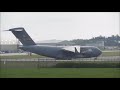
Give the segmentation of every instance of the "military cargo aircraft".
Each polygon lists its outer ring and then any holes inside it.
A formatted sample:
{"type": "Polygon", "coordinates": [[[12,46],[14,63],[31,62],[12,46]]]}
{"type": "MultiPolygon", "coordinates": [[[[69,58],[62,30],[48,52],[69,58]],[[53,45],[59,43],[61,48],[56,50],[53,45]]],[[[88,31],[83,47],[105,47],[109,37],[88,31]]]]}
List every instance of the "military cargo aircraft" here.
{"type": "Polygon", "coordinates": [[[37,45],[27,33],[23,27],[19,27],[17,28],[13,28],[6,31],[11,31],[15,36],[23,45],[19,47],[21,49],[25,51],[26,51],[40,55],[42,55],[53,58],[57,59],[61,59],[66,60],[78,58],[88,58],[95,57],[95,58],[99,56],[102,53],[100,49],[96,47],[92,46],[58,46],[42,45],[37,45]]]}

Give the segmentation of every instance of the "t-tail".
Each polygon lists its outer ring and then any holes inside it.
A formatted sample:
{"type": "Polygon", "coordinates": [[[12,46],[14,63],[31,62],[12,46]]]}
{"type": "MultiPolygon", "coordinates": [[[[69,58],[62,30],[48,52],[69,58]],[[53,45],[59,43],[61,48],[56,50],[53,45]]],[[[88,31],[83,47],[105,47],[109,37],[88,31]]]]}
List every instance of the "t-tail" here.
{"type": "Polygon", "coordinates": [[[32,45],[36,45],[34,41],[32,39],[27,33],[24,28],[20,27],[18,28],[14,28],[7,30],[10,31],[11,31],[20,42],[25,46],[32,45]]]}

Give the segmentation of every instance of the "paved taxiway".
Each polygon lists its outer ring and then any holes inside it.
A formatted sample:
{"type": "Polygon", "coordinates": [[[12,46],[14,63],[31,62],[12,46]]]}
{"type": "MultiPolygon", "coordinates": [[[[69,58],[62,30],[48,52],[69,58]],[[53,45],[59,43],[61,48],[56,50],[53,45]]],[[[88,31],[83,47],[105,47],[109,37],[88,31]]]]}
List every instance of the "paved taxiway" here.
{"type": "Polygon", "coordinates": [[[0,54],[0,56],[7,56],[20,55],[28,55],[28,53],[3,53],[5,54],[0,54]]]}

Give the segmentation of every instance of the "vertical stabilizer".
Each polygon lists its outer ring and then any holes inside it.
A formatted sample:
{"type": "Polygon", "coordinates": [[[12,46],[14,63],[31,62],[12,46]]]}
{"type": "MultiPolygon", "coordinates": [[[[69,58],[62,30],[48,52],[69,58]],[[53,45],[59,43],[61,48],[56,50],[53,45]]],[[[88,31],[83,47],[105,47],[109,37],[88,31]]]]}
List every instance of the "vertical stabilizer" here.
{"type": "Polygon", "coordinates": [[[25,46],[32,45],[37,45],[35,43],[27,33],[24,29],[25,28],[20,27],[18,28],[13,28],[8,30],[11,31],[20,42],[25,46]]]}

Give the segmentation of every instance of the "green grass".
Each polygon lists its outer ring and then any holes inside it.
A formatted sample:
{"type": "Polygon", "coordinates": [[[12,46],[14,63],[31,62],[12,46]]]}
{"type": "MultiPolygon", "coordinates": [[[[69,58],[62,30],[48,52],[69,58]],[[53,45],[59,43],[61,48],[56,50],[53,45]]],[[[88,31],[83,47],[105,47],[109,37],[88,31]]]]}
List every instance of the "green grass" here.
{"type": "Polygon", "coordinates": [[[108,61],[110,62],[105,61],[107,62],[103,62],[101,61],[102,62],[97,61],[93,62],[87,61],[89,62],[83,62],[85,61],[79,62],[81,61],[77,62],[71,61],[72,62],[58,61],[60,62],[52,61],[46,61],[48,62],[42,61],[39,62],[35,61],[6,61],[4,62],[3,60],[1,63],[0,61],[0,66],[2,69],[7,68],[7,69],[10,68],[17,68],[15,69],[19,68],[17,69],[24,68],[40,68],[38,67],[43,68],[120,68],[120,62],[116,61],[112,62],[114,61],[108,61]]]}
{"type": "Polygon", "coordinates": [[[61,68],[120,68],[120,62],[61,62],[59,63],[58,63],[52,67],[61,68]]]}
{"type": "Polygon", "coordinates": [[[3,78],[120,78],[120,68],[38,68],[40,69],[35,68],[31,68],[27,69],[28,68],[20,69],[22,68],[17,69],[13,68],[3,68],[5,69],[1,69],[0,73],[0,77],[3,78]]]}

